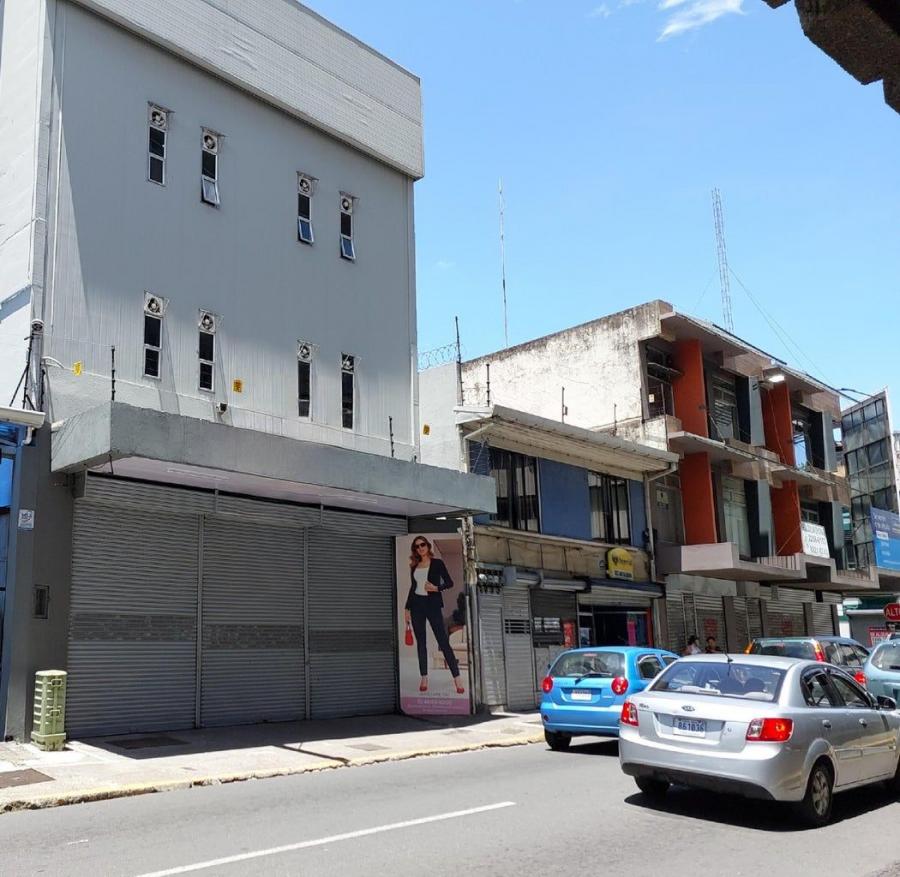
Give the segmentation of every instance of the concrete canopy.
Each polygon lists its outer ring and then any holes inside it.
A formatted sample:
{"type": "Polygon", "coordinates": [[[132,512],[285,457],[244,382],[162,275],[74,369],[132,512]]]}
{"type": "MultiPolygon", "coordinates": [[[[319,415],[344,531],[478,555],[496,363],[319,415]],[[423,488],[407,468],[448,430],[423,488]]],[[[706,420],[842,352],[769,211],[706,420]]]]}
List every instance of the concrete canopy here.
{"type": "Polygon", "coordinates": [[[87,471],[112,472],[116,475],[291,501],[403,516],[429,516],[496,511],[494,479],[310,442],[117,403],[107,403],[54,425],[51,448],[51,468],[53,472],[73,473],[87,471]]]}

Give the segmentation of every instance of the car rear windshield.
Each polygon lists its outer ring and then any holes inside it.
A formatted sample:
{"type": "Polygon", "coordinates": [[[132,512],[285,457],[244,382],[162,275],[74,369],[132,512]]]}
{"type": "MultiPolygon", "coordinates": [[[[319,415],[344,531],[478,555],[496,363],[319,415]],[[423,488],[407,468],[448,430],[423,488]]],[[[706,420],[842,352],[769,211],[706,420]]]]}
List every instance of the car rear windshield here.
{"type": "Polygon", "coordinates": [[[896,671],[900,671],[900,641],[889,641],[878,646],[872,654],[871,658],[871,662],[877,669],[896,671]]]}
{"type": "Polygon", "coordinates": [[[665,691],[701,695],[732,697],[767,702],[776,701],[785,674],[783,670],[754,664],[746,664],[735,661],[695,661],[685,658],[667,668],[649,688],[654,691],[665,691]]]}
{"type": "Polygon", "coordinates": [[[751,646],[750,653],[796,658],[811,660],[816,660],[816,654],[814,645],[811,641],[803,640],[782,640],[769,639],[765,640],[755,640],[751,646]]]}
{"type": "Polygon", "coordinates": [[[572,652],[562,654],[553,666],[549,674],[554,677],[591,675],[604,678],[621,676],[625,676],[625,655],[620,652],[601,652],[572,652]]]}

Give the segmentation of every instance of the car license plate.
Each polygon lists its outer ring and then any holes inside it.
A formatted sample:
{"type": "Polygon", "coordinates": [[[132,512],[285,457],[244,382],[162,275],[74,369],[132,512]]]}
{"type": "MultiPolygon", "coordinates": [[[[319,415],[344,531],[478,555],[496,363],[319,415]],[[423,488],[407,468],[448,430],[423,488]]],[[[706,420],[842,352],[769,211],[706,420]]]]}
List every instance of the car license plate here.
{"type": "Polygon", "coordinates": [[[705,720],[686,719],[675,717],[673,727],[673,733],[676,735],[700,737],[705,736],[706,730],[706,724],[705,720]]]}
{"type": "Polygon", "coordinates": [[[577,691],[572,691],[570,696],[573,701],[590,701],[592,698],[592,693],[589,691],[579,691],[575,690],[577,691]]]}

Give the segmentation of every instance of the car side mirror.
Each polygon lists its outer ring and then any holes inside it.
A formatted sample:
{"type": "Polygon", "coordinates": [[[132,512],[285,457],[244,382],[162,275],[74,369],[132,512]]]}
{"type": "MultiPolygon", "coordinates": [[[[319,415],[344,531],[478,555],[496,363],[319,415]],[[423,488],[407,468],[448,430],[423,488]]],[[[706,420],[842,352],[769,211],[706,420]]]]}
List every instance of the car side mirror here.
{"type": "Polygon", "coordinates": [[[878,709],[886,711],[893,711],[897,710],[897,702],[892,698],[879,695],[877,698],[878,709]]]}

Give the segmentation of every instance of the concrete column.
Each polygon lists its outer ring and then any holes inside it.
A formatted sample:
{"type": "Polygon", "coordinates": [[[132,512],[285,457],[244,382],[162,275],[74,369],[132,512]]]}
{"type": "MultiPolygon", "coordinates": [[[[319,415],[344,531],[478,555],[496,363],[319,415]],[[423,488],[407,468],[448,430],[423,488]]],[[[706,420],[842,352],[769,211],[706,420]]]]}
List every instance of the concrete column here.
{"type": "Polygon", "coordinates": [[[765,443],[766,448],[776,452],[784,463],[793,466],[795,462],[790,393],[786,382],[782,382],[762,393],[762,401],[765,443]]]}
{"type": "Polygon", "coordinates": [[[802,552],[802,542],[799,492],[797,483],[793,481],[788,481],[780,488],[772,488],[771,493],[772,511],[774,523],[776,550],[777,555],[786,556],[802,552]]]}
{"type": "Polygon", "coordinates": [[[690,545],[718,543],[716,516],[711,467],[709,456],[704,453],[687,454],[680,463],[679,472],[681,479],[685,536],[685,543],[690,545]]]}
{"type": "Polygon", "coordinates": [[[674,361],[681,374],[673,382],[673,391],[675,414],[681,421],[685,431],[708,438],[708,429],[706,395],[702,349],[699,341],[695,340],[678,341],[675,346],[674,361]]]}

